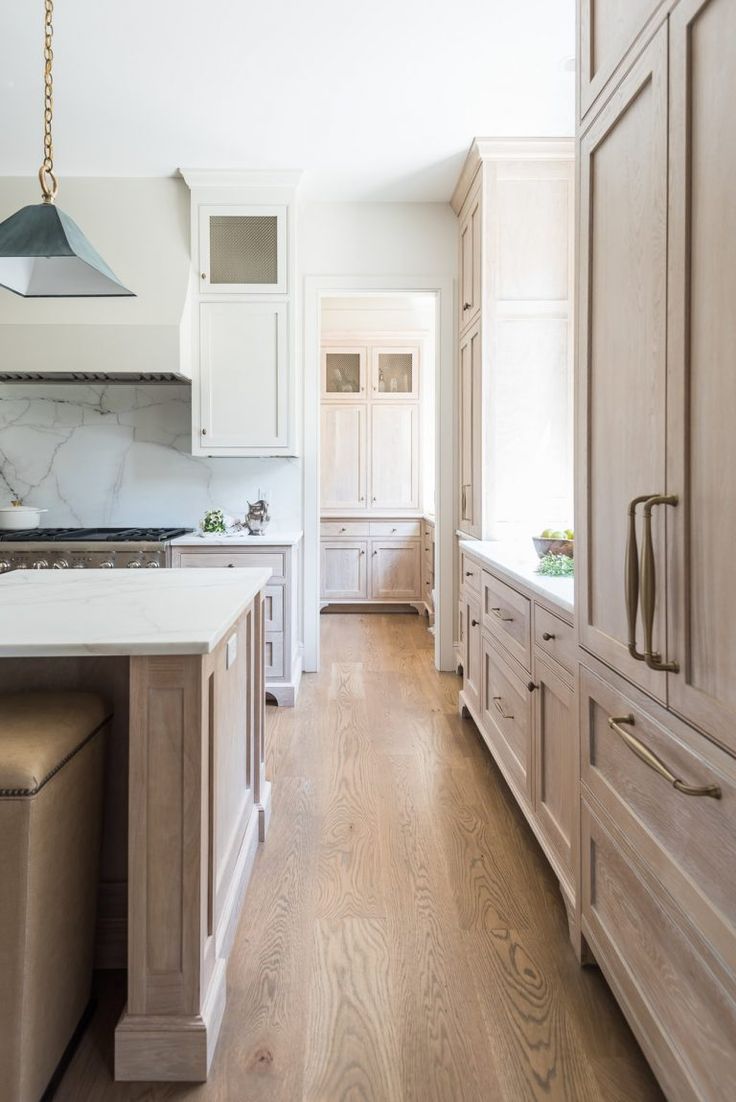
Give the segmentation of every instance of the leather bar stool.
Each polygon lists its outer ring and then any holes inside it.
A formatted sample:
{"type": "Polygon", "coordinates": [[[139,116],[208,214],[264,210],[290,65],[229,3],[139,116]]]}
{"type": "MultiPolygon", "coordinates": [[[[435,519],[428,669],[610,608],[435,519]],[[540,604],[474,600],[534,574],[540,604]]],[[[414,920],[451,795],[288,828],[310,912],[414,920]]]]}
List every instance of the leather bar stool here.
{"type": "Polygon", "coordinates": [[[97,694],[79,692],[27,692],[0,696],[0,1102],[38,1102],[78,1024],[90,997],[99,869],[105,732],[110,720],[109,708],[97,694]]]}

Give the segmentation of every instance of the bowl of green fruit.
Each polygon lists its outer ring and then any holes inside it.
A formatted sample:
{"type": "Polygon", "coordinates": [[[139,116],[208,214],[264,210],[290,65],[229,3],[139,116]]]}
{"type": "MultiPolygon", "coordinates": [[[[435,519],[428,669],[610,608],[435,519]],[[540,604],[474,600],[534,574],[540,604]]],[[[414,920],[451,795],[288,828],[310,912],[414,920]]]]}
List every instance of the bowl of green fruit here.
{"type": "Polygon", "coordinates": [[[572,529],[562,530],[545,529],[540,536],[532,537],[535,550],[541,560],[546,554],[565,555],[570,558],[574,558],[574,533],[572,529]]]}

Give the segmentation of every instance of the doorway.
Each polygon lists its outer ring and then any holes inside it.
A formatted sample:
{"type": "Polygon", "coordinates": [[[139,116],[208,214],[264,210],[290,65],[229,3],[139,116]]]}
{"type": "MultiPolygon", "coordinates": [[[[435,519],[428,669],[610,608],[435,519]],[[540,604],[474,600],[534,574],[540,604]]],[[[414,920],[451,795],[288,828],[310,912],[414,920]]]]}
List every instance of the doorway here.
{"type": "Polygon", "coordinates": [[[359,605],[385,608],[413,605],[433,623],[435,663],[438,669],[454,669],[452,598],[452,531],[454,472],[454,404],[451,281],[429,279],[386,281],[310,276],[305,287],[304,594],[305,670],[319,669],[319,616],[324,605],[359,605]]]}

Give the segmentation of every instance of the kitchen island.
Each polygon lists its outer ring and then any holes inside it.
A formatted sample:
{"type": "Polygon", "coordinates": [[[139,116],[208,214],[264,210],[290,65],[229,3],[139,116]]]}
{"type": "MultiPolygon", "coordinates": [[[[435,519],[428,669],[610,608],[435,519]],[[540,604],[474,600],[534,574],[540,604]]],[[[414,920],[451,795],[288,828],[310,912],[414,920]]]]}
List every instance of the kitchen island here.
{"type": "Polygon", "coordinates": [[[127,891],[127,1004],[115,1034],[115,1078],[123,1080],[206,1080],[225,1008],[227,959],[259,841],[265,837],[271,797],[264,766],[264,593],[271,571],[260,569],[177,571],[16,571],[0,578],[0,691],[83,688],[109,695],[127,738],[127,891]]]}

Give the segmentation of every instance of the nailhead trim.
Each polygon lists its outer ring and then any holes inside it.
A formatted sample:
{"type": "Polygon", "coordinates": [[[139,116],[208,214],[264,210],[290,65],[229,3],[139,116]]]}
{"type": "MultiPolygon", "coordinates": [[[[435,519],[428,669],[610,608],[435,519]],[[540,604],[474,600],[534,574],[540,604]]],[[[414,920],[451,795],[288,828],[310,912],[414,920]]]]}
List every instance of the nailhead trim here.
{"type": "Polygon", "coordinates": [[[57,764],[38,784],[35,788],[0,789],[0,798],[9,797],[28,797],[35,796],[70,760],[93,739],[112,718],[112,713],[102,720],[98,726],[90,733],[57,764]]]}

